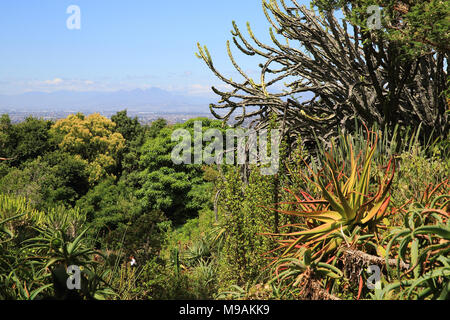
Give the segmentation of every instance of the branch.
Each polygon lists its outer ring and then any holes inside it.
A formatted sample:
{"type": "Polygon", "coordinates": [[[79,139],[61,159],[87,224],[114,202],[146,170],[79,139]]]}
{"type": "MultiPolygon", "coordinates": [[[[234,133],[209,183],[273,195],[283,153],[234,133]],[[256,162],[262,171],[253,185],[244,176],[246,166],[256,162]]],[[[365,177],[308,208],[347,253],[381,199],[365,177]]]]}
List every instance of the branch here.
{"type": "Polygon", "coordinates": [[[399,52],[391,42],[374,32],[363,31],[359,26],[352,23],[348,17],[352,14],[348,8],[344,8],[345,19],[341,24],[330,11],[321,16],[292,0],[293,7],[286,5],[286,0],[279,5],[277,0],[263,0],[264,14],[271,25],[270,34],[273,46],[264,44],[256,38],[249,23],[247,29],[250,40],[246,40],[234,21],[232,33],[234,46],[243,54],[249,56],[258,56],[264,60],[260,65],[259,83],[250,77],[238,64],[227,41],[227,49],[229,57],[242,81],[236,81],[222,74],[215,68],[207,48],[198,45],[198,57],[203,60],[216,76],[232,88],[228,92],[212,89],[220,97],[220,101],[210,107],[212,114],[225,122],[234,119],[239,125],[249,118],[251,127],[257,130],[266,127],[274,113],[278,117],[279,124],[285,123],[286,133],[293,137],[301,137],[302,142],[308,145],[315,145],[315,135],[324,140],[338,134],[338,129],[353,129],[355,115],[368,125],[390,122],[402,125],[418,126],[421,121],[424,134],[430,133],[437,128],[438,134],[450,130],[449,114],[439,110],[446,109],[446,102],[442,93],[446,86],[447,73],[443,70],[445,63],[438,63],[433,52],[418,60],[397,63],[399,52]],[[307,100],[303,97],[306,92],[315,97],[307,100]],[[282,36],[284,41],[278,40],[277,35],[282,36]],[[214,112],[218,109],[223,112],[214,112]]]}
{"type": "MultiPolygon", "coordinates": [[[[364,252],[358,250],[354,250],[349,248],[342,249],[344,253],[349,255],[353,257],[356,257],[368,264],[385,265],[386,265],[386,260],[383,258],[376,256],[368,254],[364,252]]],[[[408,270],[410,266],[404,262],[400,261],[400,267],[401,269],[408,270]]],[[[397,259],[389,259],[388,262],[389,266],[397,266],[397,259]]]]}
{"type": "Polygon", "coordinates": [[[318,299],[329,300],[341,300],[341,299],[329,293],[321,287],[320,282],[316,281],[312,281],[310,285],[313,290],[314,298],[318,299]]]}

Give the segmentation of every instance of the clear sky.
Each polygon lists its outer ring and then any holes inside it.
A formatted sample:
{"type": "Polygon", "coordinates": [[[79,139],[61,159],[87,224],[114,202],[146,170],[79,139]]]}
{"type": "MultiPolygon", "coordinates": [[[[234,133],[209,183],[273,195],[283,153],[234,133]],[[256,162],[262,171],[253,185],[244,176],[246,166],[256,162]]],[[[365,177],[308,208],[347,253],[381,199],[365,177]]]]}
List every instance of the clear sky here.
{"type": "MultiPolygon", "coordinates": [[[[230,32],[232,19],[236,21],[242,31],[246,30],[245,22],[250,22],[257,37],[267,41],[269,24],[263,13],[260,0],[126,0],[1,0],[0,5],[0,94],[14,94],[27,91],[87,90],[112,90],[142,88],[153,86],[169,90],[184,91],[191,94],[207,94],[211,85],[220,83],[203,62],[195,57],[197,42],[207,45],[218,69],[228,76],[236,75],[226,53],[226,40],[232,39],[230,32]],[[81,11],[81,30],[69,30],[65,24],[70,15],[66,11],[70,5],[78,5],[81,11]]],[[[238,54],[235,48],[236,58],[249,73],[256,72],[258,61],[238,54]]]]}

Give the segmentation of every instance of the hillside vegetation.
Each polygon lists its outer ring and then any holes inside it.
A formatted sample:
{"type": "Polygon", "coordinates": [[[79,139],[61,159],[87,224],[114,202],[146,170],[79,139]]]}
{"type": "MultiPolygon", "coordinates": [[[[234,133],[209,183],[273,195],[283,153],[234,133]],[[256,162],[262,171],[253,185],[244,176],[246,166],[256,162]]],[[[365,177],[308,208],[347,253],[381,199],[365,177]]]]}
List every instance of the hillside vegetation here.
{"type": "MultiPolygon", "coordinates": [[[[233,22],[233,42],[241,53],[259,58],[261,76],[254,80],[239,67],[228,42],[230,60],[243,78],[235,81],[217,71],[207,48],[199,45],[198,55],[230,91],[226,92],[213,88],[220,100],[209,107],[217,120],[201,118],[170,126],[164,118],[144,126],[121,110],[109,119],[98,114],[74,114],[55,122],[30,117],[14,125],[6,114],[0,117],[0,299],[24,300],[45,299],[334,299],[444,300],[450,298],[450,151],[448,55],[448,0],[414,1],[312,1],[310,10],[292,1],[263,0],[263,9],[270,25],[271,45],[260,43],[248,25],[249,40],[233,22]],[[184,146],[194,158],[199,153],[195,146],[210,150],[214,142],[196,137],[209,131],[225,136],[232,123],[243,131],[245,124],[260,132],[280,132],[280,140],[269,140],[270,155],[279,146],[279,167],[269,175],[265,163],[177,163],[171,154],[178,142],[172,138],[177,131],[193,137],[191,146],[184,146]],[[81,273],[80,289],[72,291],[68,286],[71,266],[77,266],[81,273]],[[367,24],[374,18],[368,10],[373,5],[383,8],[378,29],[367,24]],[[301,99],[303,92],[312,92],[312,100],[301,99]],[[344,21],[337,20],[335,10],[340,10],[344,21]],[[197,122],[201,122],[201,132],[197,132],[197,122]]],[[[225,150],[235,158],[243,151],[251,157],[249,140],[242,147],[225,150]]]]}

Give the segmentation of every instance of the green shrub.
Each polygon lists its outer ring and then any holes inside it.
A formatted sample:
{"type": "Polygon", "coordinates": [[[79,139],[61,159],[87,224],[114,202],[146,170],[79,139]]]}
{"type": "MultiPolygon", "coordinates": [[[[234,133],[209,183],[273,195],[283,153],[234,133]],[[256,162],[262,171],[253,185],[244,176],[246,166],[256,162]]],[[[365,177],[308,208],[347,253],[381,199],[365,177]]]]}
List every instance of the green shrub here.
{"type": "Polygon", "coordinates": [[[411,199],[418,199],[430,185],[434,186],[446,179],[450,170],[450,166],[439,158],[427,156],[420,146],[416,146],[410,151],[406,151],[400,154],[398,158],[399,166],[398,172],[393,182],[392,189],[392,200],[394,204],[399,206],[411,199]]]}
{"type": "Polygon", "coordinates": [[[273,232],[278,228],[275,214],[268,209],[263,207],[271,205],[275,202],[276,178],[272,176],[262,176],[256,168],[250,174],[248,185],[243,184],[238,170],[230,169],[223,184],[219,206],[220,219],[222,219],[224,231],[223,240],[223,250],[219,258],[219,266],[218,277],[221,288],[225,289],[234,284],[241,285],[254,281],[260,274],[262,269],[267,266],[269,262],[263,255],[274,248],[274,242],[269,238],[262,235],[262,233],[273,232]]]}

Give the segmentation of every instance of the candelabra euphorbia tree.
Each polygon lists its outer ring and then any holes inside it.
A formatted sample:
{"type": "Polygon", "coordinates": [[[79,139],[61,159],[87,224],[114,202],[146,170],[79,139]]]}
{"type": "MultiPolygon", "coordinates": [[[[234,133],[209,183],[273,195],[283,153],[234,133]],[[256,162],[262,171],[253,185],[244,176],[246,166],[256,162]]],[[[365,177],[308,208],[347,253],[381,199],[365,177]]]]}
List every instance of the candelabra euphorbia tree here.
{"type": "Polygon", "coordinates": [[[232,33],[235,46],[245,55],[258,57],[264,61],[260,65],[260,77],[254,80],[238,65],[232,52],[230,42],[227,42],[228,54],[233,65],[242,77],[242,81],[230,79],[217,70],[207,48],[198,44],[198,57],[202,59],[217,77],[230,87],[230,91],[222,91],[214,87],[213,91],[220,96],[220,101],[210,106],[211,111],[218,119],[234,120],[239,124],[248,119],[256,129],[267,127],[275,113],[288,138],[301,136],[303,142],[315,142],[314,133],[322,140],[337,134],[339,128],[352,131],[355,116],[369,125],[375,124],[391,127],[395,124],[417,127],[421,122],[425,133],[446,133],[449,128],[446,96],[448,67],[448,51],[431,49],[417,56],[408,55],[402,43],[391,37],[386,37],[383,30],[371,29],[364,25],[372,13],[363,11],[355,12],[356,4],[344,3],[341,12],[344,18],[340,22],[333,12],[336,6],[328,10],[322,6],[320,10],[308,9],[294,0],[289,1],[263,0],[263,10],[271,26],[269,30],[273,45],[266,45],[256,38],[249,24],[247,24],[249,40],[233,21],[232,33]],[[355,14],[359,14],[359,20],[355,22],[355,14]]]}

